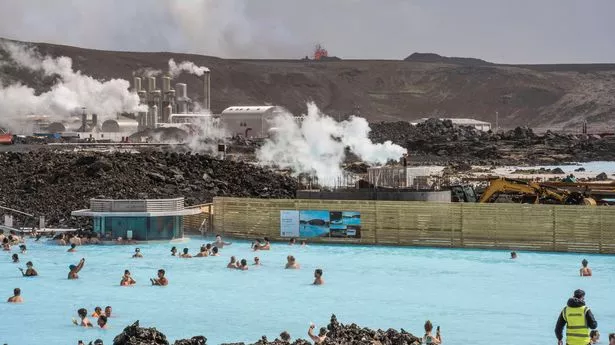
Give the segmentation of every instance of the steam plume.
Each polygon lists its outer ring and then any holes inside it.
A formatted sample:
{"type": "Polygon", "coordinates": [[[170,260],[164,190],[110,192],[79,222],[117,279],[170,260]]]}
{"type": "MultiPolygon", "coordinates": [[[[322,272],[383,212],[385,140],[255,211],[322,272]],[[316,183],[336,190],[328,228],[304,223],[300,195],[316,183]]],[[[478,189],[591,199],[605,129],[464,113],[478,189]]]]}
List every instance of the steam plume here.
{"type": "Polygon", "coordinates": [[[72,60],[67,57],[54,58],[49,56],[42,57],[35,51],[24,46],[10,42],[2,41],[0,47],[7,52],[13,63],[21,67],[36,71],[40,71],[46,76],[58,76],[57,80],[50,90],[37,95],[34,89],[19,83],[0,88],[0,102],[3,112],[0,118],[0,122],[11,129],[17,131],[25,130],[21,126],[20,122],[27,114],[49,115],[56,120],[66,119],[77,110],[86,106],[88,113],[97,113],[102,120],[119,112],[130,112],[142,110],[137,95],[128,91],[129,82],[122,79],[113,79],[106,81],[99,81],[78,71],[74,71],[72,67],[72,60]]]}
{"type": "Polygon", "coordinates": [[[272,120],[273,125],[276,130],[273,136],[265,141],[264,145],[257,151],[257,159],[264,164],[272,164],[284,168],[290,168],[296,173],[306,173],[315,174],[318,178],[320,183],[325,185],[330,184],[342,173],[341,166],[345,156],[345,148],[348,147],[363,160],[370,164],[385,164],[388,160],[400,158],[407,150],[400,146],[393,144],[389,141],[381,144],[373,144],[368,136],[370,130],[368,122],[364,118],[352,117],[348,120],[339,122],[321,112],[314,103],[309,103],[307,117],[299,124],[290,113],[279,115],[272,120]]]}
{"type": "Polygon", "coordinates": [[[209,68],[202,66],[196,66],[193,62],[187,61],[183,61],[178,66],[172,58],[168,62],[169,68],[169,72],[172,78],[177,77],[183,71],[199,76],[202,76],[205,72],[209,72],[209,68]]]}

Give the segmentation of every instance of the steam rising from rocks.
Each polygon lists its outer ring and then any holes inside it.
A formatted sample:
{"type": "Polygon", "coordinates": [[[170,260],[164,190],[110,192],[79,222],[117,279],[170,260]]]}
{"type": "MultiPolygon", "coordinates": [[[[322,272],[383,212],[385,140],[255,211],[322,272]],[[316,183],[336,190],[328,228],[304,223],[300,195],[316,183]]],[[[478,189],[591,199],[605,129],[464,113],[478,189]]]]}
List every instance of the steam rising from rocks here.
{"type": "Polygon", "coordinates": [[[276,165],[283,168],[290,168],[296,173],[304,173],[315,174],[323,185],[332,184],[342,173],[341,166],[345,157],[345,148],[349,147],[353,153],[369,164],[383,164],[392,159],[398,160],[407,150],[388,141],[378,144],[372,143],[368,136],[370,130],[368,122],[363,118],[355,117],[339,122],[321,112],[314,103],[308,103],[308,114],[300,124],[290,113],[280,115],[272,119],[275,129],[272,135],[257,152],[257,158],[263,164],[276,165]]]}
{"type": "Polygon", "coordinates": [[[20,67],[35,71],[40,71],[46,76],[58,76],[56,83],[47,91],[37,95],[34,89],[19,83],[0,88],[0,103],[2,107],[2,113],[0,117],[0,123],[12,129],[22,129],[19,122],[27,115],[31,114],[42,115],[49,115],[57,119],[66,118],[82,107],[86,107],[88,113],[98,113],[102,121],[107,117],[113,117],[116,113],[123,112],[145,111],[139,104],[139,97],[134,93],[129,92],[129,82],[122,79],[113,79],[106,81],[99,81],[90,76],[84,75],[79,71],[74,71],[71,59],[64,56],[56,58],[48,56],[42,57],[35,51],[23,45],[5,41],[0,41],[0,47],[7,52],[13,63],[20,67]]]}

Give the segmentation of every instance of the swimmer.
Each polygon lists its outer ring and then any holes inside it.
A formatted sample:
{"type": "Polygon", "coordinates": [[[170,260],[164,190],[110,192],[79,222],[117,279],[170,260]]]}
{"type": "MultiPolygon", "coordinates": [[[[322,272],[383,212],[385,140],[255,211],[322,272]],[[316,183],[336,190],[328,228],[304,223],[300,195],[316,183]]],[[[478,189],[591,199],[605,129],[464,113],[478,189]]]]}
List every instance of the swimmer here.
{"type": "Polygon", "coordinates": [[[209,251],[205,245],[203,245],[200,247],[200,251],[194,256],[199,257],[205,257],[209,256],[209,251]]]}
{"type": "Polygon", "coordinates": [[[79,322],[76,321],[78,320],[73,319],[73,324],[84,327],[93,327],[93,326],[87,317],[87,310],[84,308],[80,308],[78,311],[78,316],[80,317],[81,321],[79,322]]]}
{"type": "Polygon", "coordinates": [[[323,273],[322,269],[316,269],[314,273],[315,281],[314,279],[313,285],[323,285],[324,283],[324,281],[322,277],[323,273]]]}
{"type": "Polygon", "coordinates": [[[256,251],[260,249],[261,245],[261,241],[260,239],[256,239],[256,240],[252,242],[251,247],[254,250],[252,251],[256,251]]]}
{"type": "Polygon", "coordinates": [[[583,259],[582,262],[582,267],[580,270],[580,276],[584,277],[587,276],[592,276],[592,272],[591,268],[588,267],[588,261],[585,259],[583,259]]]}
{"type": "Polygon", "coordinates": [[[140,253],[140,248],[135,248],[135,252],[132,257],[135,258],[143,258],[143,256],[141,252],[140,253]]]}
{"type": "Polygon", "coordinates": [[[271,249],[271,245],[269,240],[266,236],[263,240],[264,240],[264,243],[262,243],[260,239],[255,240],[255,241],[252,246],[252,247],[254,251],[259,250],[269,250],[271,249]]]}
{"type": "Polygon", "coordinates": [[[260,266],[261,265],[259,257],[254,257],[254,261],[253,265],[258,266],[260,266]]]}
{"type": "Polygon", "coordinates": [[[33,268],[33,263],[30,261],[29,260],[26,264],[26,268],[27,267],[25,271],[21,268],[19,268],[19,269],[24,277],[29,277],[38,276],[38,275],[37,271],[33,268]]]}
{"type": "Polygon", "coordinates": [[[514,251],[510,253],[510,259],[516,259],[517,257],[517,253],[514,251]]]}
{"type": "Polygon", "coordinates": [[[214,246],[212,249],[211,257],[212,256],[220,256],[218,252],[218,248],[214,246]]]}
{"type": "Polygon", "coordinates": [[[591,330],[590,333],[590,344],[588,345],[593,345],[599,343],[600,338],[600,334],[598,330],[591,330]]]}
{"type": "Polygon", "coordinates": [[[205,247],[209,255],[213,254],[212,253],[212,249],[213,247],[211,243],[207,243],[205,247]]]}
{"type": "Polygon", "coordinates": [[[3,250],[4,251],[10,251],[11,249],[11,247],[10,242],[8,238],[4,238],[2,242],[3,250]]]}
{"type": "Polygon", "coordinates": [[[136,282],[131,276],[131,274],[129,270],[125,270],[124,274],[121,279],[120,285],[123,286],[131,286],[136,284],[136,282]]]}
{"type": "Polygon", "coordinates": [[[94,311],[91,316],[95,318],[97,318],[101,316],[102,314],[103,316],[102,308],[98,306],[96,306],[94,311]]]}
{"type": "Polygon", "coordinates": [[[19,246],[20,250],[21,250],[21,254],[25,254],[27,250],[27,249],[26,245],[23,244],[19,246]]]}
{"type": "Polygon", "coordinates": [[[192,258],[192,256],[188,253],[189,249],[188,248],[184,248],[183,251],[183,253],[178,257],[183,258],[192,258]]]}
{"type": "Polygon", "coordinates": [[[265,241],[264,245],[261,246],[260,250],[269,250],[271,249],[271,245],[269,239],[266,237],[264,237],[264,243],[265,241]]]}
{"type": "Polygon", "coordinates": [[[239,265],[238,269],[243,270],[248,270],[247,260],[246,259],[242,259],[240,263],[240,267],[239,265]]]}
{"type": "Polygon", "coordinates": [[[106,306],[105,309],[105,314],[104,314],[107,318],[111,318],[112,312],[112,307],[110,306],[106,306]]]}
{"type": "Polygon", "coordinates": [[[227,246],[233,244],[229,242],[224,242],[219,234],[218,235],[217,233],[215,243],[214,241],[213,245],[221,249],[226,245],[227,246]]]}
{"type": "Polygon", "coordinates": [[[323,342],[326,338],[327,332],[327,330],[324,326],[320,328],[318,336],[314,335],[313,331],[316,325],[312,324],[311,324],[308,331],[308,336],[313,340],[315,344],[319,344],[323,342]]]}
{"type": "Polygon", "coordinates": [[[172,256],[176,256],[177,252],[177,248],[175,246],[171,248],[171,254],[172,256]]]}
{"type": "Polygon", "coordinates": [[[228,268],[234,269],[237,268],[236,256],[231,256],[230,261],[227,265],[227,269],[228,268]]]}
{"type": "Polygon", "coordinates": [[[78,251],[76,249],[76,245],[75,243],[71,243],[70,248],[66,251],[69,252],[74,252],[78,251]]]}
{"type": "Polygon", "coordinates": [[[15,288],[14,291],[14,295],[7,300],[8,303],[22,303],[24,302],[22,297],[21,296],[21,292],[20,288],[15,288]]]}
{"type": "Polygon", "coordinates": [[[302,240],[301,243],[302,248],[303,247],[307,246],[307,244],[305,240],[302,240]]]}
{"type": "Polygon", "coordinates": [[[19,263],[19,258],[18,254],[14,253],[12,256],[12,259],[13,263],[19,263]]]}
{"type": "Polygon", "coordinates": [[[68,275],[68,279],[77,279],[79,278],[78,274],[83,267],[85,262],[85,260],[83,257],[78,264],[79,265],[70,265],[69,267],[70,271],[68,275]]]}
{"type": "Polygon", "coordinates": [[[98,318],[97,323],[97,325],[102,329],[107,329],[107,320],[108,320],[107,316],[103,315],[102,315],[98,318]]]}
{"type": "Polygon", "coordinates": [[[290,244],[291,246],[296,244],[296,240],[295,238],[291,238],[289,242],[289,246],[290,244]]]}
{"type": "Polygon", "coordinates": [[[296,261],[295,257],[291,255],[290,254],[287,258],[287,263],[285,267],[285,269],[300,269],[300,266],[296,261]]]}
{"type": "Polygon", "coordinates": [[[157,278],[151,278],[150,280],[154,286],[164,286],[168,285],[168,280],[165,276],[165,272],[166,273],[164,269],[159,269],[157,275],[158,275],[157,278]]]}

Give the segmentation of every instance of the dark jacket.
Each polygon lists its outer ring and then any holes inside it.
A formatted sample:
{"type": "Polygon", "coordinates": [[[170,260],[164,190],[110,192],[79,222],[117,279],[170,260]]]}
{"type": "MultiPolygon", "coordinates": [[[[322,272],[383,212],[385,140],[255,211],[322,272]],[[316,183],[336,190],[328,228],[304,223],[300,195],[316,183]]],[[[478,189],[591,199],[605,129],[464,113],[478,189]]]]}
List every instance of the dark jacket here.
{"type": "MultiPolygon", "coordinates": [[[[566,320],[564,318],[564,310],[562,310],[557,321],[555,329],[555,333],[558,340],[562,340],[563,336],[563,329],[566,324],[566,320]]],[[[597,322],[591,310],[587,309],[585,315],[586,323],[587,327],[593,330],[597,328],[597,322]]],[[[585,302],[573,297],[568,300],[567,306],[572,307],[580,307],[585,305],[585,302]]]]}

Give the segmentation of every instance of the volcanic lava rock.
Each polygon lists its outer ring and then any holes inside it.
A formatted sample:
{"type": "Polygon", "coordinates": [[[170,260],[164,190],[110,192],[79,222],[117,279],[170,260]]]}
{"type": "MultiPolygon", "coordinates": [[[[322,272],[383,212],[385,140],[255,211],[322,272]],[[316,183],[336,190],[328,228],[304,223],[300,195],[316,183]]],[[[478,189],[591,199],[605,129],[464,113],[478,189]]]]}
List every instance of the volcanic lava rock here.
{"type": "Polygon", "coordinates": [[[196,336],[189,339],[178,340],[173,344],[176,345],[205,345],[207,340],[208,339],[203,336],[196,336]]]}
{"type": "Polygon", "coordinates": [[[594,178],[598,181],[605,181],[609,179],[607,174],[604,172],[603,172],[599,174],[594,178]]]}
{"type": "Polygon", "coordinates": [[[258,197],[269,198],[295,198],[297,182],[294,178],[249,164],[216,159],[206,155],[155,152],[139,153],[97,153],[53,152],[48,149],[21,153],[0,153],[0,205],[36,215],[44,215],[49,226],[83,227],[88,221],[84,218],[70,218],[71,211],[88,208],[90,198],[101,197],[117,199],[128,199],[185,197],[187,205],[211,202],[214,196],[258,197]]]}
{"type": "Polygon", "coordinates": [[[114,338],[113,345],[169,345],[169,343],[166,339],[166,336],[155,328],[145,328],[139,326],[139,321],[137,320],[134,324],[128,326],[118,335],[114,338]]]}

